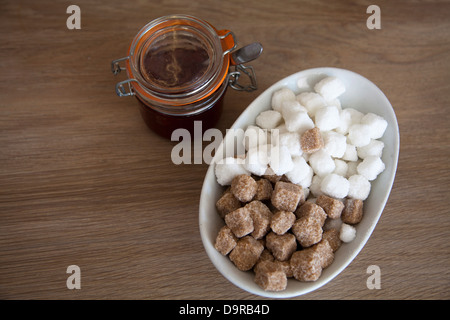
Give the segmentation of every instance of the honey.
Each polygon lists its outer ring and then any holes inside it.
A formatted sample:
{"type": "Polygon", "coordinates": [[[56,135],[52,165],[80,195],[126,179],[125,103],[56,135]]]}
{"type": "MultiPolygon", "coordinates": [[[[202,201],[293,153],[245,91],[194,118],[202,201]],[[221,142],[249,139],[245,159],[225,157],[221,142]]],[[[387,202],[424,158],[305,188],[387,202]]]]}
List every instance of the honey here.
{"type": "Polygon", "coordinates": [[[175,116],[161,113],[148,106],[138,98],[140,109],[140,113],[144,121],[151,130],[163,137],[170,138],[173,131],[180,128],[187,129],[193,137],[194,133],[194,121],[202,121],[202,131],[212,128],[216,125],[222,113],[223,107],[223,102],[224,94],[222,94],[212,107],[198,114],[187,116],[175,116]]]}
{"type": "Polygon", "coordinates": [[[158,85],[172,88],[175,87],[182,87],[187,85],[193,83],[204,75],[209,63],[209,56],[204,49],[175,48],[171,50],[167,50],[153,54],[151,52],[146,54],[143,63],[145,77],[149,82],[153,82],[158,85]]]}

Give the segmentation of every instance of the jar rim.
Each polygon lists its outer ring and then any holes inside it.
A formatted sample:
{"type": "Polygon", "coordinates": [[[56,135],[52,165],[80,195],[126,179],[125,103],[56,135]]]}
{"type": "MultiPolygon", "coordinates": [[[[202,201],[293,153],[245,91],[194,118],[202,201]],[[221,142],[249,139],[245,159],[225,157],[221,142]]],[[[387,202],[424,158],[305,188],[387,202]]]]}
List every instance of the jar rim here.
{"type": "Polygon", "coordinates": [[[163,106],[180,106],[187,105],[200,100],[206,97],[219,88],[225,79],[230,62],[228,53],[223,53],[223,47],[216,29],[207,22],[198,18],[187,15],[171,15],[161,17],[150,22],[142,28],[135,37],[130,45],[128,53],[129,57],[126,66],[128,76],[138,81],[132,83],[134,90],[143,97],[163,106]],[[209,56],[208,66],[203,74],[197,79],[186,86],[174,88],[160,86],[150,83],[145,78],[141,73],[142,56],[143,50],[147,50],[158,37],[166,36],[172,32],[181,30],[185,34],[191,33],[195,35],[195,41],[199,41],[206,49],[209,56]]]}

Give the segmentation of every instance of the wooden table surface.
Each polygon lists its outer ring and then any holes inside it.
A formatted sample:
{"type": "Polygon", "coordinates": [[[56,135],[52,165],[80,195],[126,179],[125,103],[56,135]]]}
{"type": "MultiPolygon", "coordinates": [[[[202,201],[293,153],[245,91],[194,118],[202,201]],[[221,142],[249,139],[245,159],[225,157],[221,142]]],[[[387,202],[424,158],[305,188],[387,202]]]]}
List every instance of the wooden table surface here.
{"type": "Polygon", "coordinates": [[[114,77],[110,70],[110,61],[124,56],[132,39],[141,27],[155,18],[172,13],[191,14],[207,20],[220,29],[231,29],[236,35],[240,46],[257,40],[265,46],[262,56],[252,63],[257,75],[259,89],[251,93],[228,90],[225,99],[225,110],[217,126],[224,132],[253,99],[277,80],[303,69],[326,66],[350,69],[370,79],[382,89],[395,109],[400,128],[401,146],[397,175],[389,200],[374,233],[356,259],[337,277],[321,288],[297,299],[450,299],[450,196],[450,120],[450,3],[446,1],[268,1],[264,0],[228,1],[75,1],[81,10],[81,29],[69,30],[66,26],[68,2],[8,0],[1,3],[0,83],[0,299],[261,299],[234,286],[219,273],[208,259],[201,241],[198,224],[199,196],[208,164],[174,165],[171,160],[171,150],[176,143],[159,137],[149,130],[142,120],[134,97],[118,98],[113,86],[125,76],[114,77]],[[381,8],[381,29],[368,30],[366,9],[373,3],[381,8]],[[369,290],[366,284],[369,265],[378,265],[381,271],[381,289],[369,290]],[[69,290],[66,284],[70,264],[80,266],[81,289],[69,290]]]}

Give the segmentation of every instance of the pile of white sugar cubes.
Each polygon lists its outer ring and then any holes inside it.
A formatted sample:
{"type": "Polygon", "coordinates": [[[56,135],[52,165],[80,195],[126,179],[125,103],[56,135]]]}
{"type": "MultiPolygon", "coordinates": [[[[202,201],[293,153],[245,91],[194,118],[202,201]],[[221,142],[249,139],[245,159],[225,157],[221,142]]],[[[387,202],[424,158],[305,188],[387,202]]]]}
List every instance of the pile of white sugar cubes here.
{"type": "MultiPolygon", "coordinates": [[[[327,76],[316,83],[311,90],[297,94],[286,86],[273,92],[271,102],[271,109],[262,112],[255,118],[255,123],[244,129],[245,156],[227,157],[216,163],[215,172],[218,183],[223,186],[229,186],[236,176],[246,174],[260,177],[275,176],[282,177],[291,183],[301,186],[305,192],[309,202],[323,195],[338,199],[347,198],[365,200],[370,193],[372,181],[386,168],[381,158],[384,144],[380,139],[387,128],[387,121],[382,117],[371,112],[365,114],[351,107],[342,106],[339,98],[346,90],[344,83],[337,77],[327,76]]],[[[352,241],[355,237],[355,227],[345,225],[341,230],[340,239],[344,242],[352,241]]],[[[299,79],[298,86],[301,92],[303,80],[299,79]]]]}

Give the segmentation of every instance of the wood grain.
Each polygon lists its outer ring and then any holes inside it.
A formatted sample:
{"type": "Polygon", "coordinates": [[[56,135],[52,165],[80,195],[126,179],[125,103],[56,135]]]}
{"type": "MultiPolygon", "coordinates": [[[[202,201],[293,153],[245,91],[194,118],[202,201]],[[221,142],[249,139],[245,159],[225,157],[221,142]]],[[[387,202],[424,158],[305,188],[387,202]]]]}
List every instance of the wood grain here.
{"type": "Polygon", "coordinates": [[[232,29],[241,45],[255,41],[261,42],[265,48],[262,56],[252,63],[257,73],[259,90],[250,94],[228,90],[225,100],[225,110],[217,127],[224,132],[255,97],[277,80],[303,69],[324,66],[346,68],[362,74],[378,85],[392,103],[399,121],[401,146],[397,175],[387,206],[370,240],[355,260],[335,279],[320,289],[296,299],[450,299],[449,253],[450,233],[449,207],[450,165],[449,95],[450,85],[450,4],[446,1],[376,1],[381,10],[382,30],[368,30],[366,25],[368,1],[190,1],[76,1],[81,9],[81,30],[67,30],[66,2],[2,1],[0,13],[0,64],[2,72],[0,85],[0,299],[260,299],[234,286],[218,273],[204,252],[198,228],[198,207],[200,192],[207,164],[174,166],[169,157],[174,143],[156,136],[142,123],[135,98],[118,98],[113,87],[123,76],[114,77],[110,71],[110,62],[125,55],[129,44],[139,29],[149,21],[166,14],[187,13],[206,19],[220,29],[232,29]],[[366,285],[368,265],[380,266],[382,275],[381,290],[369,290],[366,285]],[[66,268],[74,264],[81,267],[81,290],[68,290],[66,268]]]}

